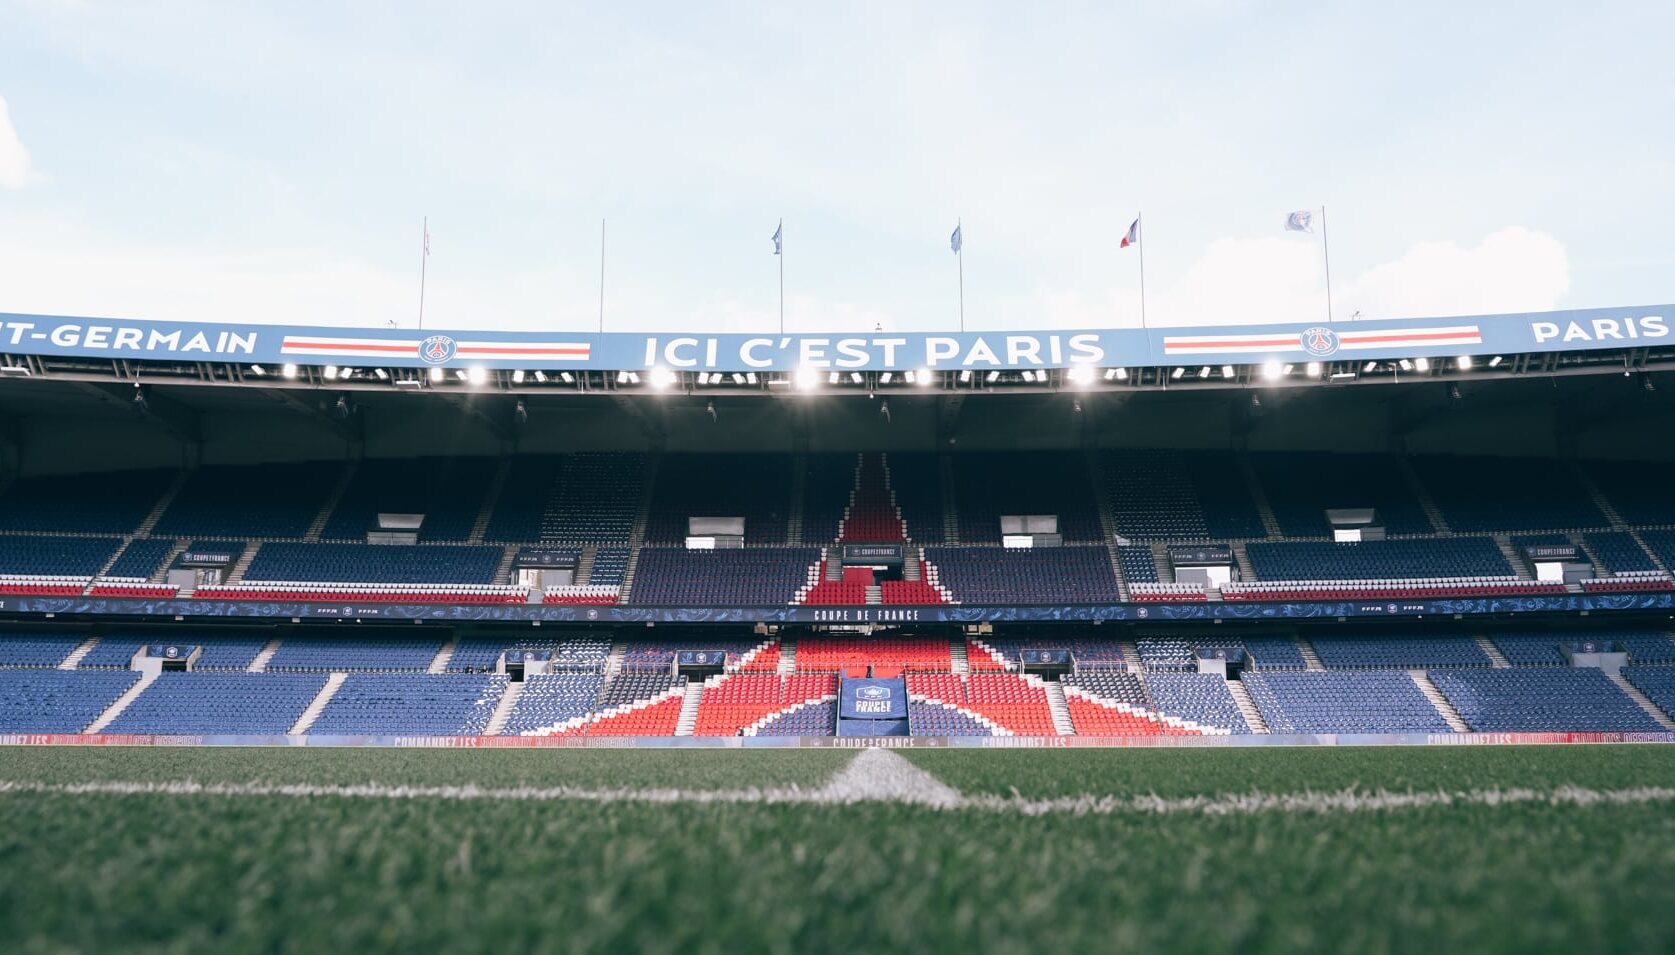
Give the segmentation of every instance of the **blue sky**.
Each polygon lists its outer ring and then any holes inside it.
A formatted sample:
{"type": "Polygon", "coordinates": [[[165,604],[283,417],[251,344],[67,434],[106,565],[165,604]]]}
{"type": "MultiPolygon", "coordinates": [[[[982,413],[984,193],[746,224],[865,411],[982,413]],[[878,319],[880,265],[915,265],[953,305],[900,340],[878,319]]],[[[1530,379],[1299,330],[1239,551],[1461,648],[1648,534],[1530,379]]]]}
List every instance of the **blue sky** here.
{"type": "Polygon", "coordinates": [[[1116,246],[1136,210],[1145,210],[1146,315],[1154,326],[1317,319],[1326,313],[1319,239],[1281,232],[1287,211],[1326,205],[1336,318],[1456,314],[1675,301],[1675,61],[1675,8],[1668,4],[1308,4],[1194,1],[1169,4],[257,3],[0,0],[0,310],[178,319],[409,326],[416,320],[421,216],[431,217],[426,326],[589,329],[598,322],[599,219],[607,219],[606,320],[608,330],[752,331],[776,326],[779,277],[769,236],[785,218],[787,324],[795,330],[952,329],[957,320],[956,264],[946,242],[957,217],[964,220],[966,322],[971,329],[1138,325],[1139,254],[1116,246]]]}

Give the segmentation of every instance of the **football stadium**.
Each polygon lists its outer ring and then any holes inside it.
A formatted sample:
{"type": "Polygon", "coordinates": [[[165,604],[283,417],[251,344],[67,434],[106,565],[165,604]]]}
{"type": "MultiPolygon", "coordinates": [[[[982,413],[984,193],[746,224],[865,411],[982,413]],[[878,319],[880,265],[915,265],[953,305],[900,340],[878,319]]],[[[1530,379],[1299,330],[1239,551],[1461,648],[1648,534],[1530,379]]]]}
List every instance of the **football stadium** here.
{"type": "Polygon", "coordinates": [[[1296,950],[1663,948],[1675,934],[1668,898],[1675,741],[1675,503],[1667,484],[1675,361],[1668,306],[1203,330],[747,336],[270,327],[0,315],[0,448],[9,478],[0,496],[0,792],[9,820],[0,885],[23,949],[522,948],[799,951],[907,945],[1026,951],[1062,946],[1296,950]]]}

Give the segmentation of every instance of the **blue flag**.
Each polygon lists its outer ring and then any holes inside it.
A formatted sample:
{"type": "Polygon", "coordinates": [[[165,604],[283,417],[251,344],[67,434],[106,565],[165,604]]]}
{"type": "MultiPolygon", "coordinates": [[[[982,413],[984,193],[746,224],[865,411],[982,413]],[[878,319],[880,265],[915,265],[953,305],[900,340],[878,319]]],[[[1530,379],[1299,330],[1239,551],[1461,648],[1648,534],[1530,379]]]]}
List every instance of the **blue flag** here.
{"type": "Polygon", "coordinates": [[[958,225],[950,237],[950,246],[952,251],[956,254],[960,253],[963,245],[962,232],[962,226],[958,225]]]}
{"type": "Polygon", "coordinates": [[[774,255],[782,255],[782,241],[783,221],[781,220],[778,227],[772,237],[774,245],[774,255]]]}

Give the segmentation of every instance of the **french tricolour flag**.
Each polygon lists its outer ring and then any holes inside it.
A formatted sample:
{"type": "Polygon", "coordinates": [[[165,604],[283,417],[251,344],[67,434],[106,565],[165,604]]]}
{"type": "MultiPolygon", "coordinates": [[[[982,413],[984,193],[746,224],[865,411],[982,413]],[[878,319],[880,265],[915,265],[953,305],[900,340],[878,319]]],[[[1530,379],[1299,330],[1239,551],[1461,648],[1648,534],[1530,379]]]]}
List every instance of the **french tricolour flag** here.
{"type": "Polygon", "coordinates": [[[1131,245],[1137,245],[1139,241],[1140,220],[1137,217],[1133,222],[1125,235],[1120,242],[1119,248],[1125,248],[1131,245]]]}

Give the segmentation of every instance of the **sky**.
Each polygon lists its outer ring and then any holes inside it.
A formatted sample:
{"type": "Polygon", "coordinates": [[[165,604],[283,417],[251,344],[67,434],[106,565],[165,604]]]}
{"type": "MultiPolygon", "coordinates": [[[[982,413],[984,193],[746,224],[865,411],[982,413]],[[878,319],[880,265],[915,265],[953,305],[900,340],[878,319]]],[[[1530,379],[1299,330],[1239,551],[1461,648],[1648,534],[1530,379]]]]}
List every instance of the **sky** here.
{"type": "Polygon", "coordinates": [[[602,318],[607,331],[771,331],[783,317],[789,331],[954,330],[962,318],[971,330],[1239,324],[1326,319],[1328,252],[1334,321],[1675,303],[1675,5],[1667,3],[1307,3],[1204,0],[1158,3],[519,3],[0,0],[0,311],[176,320],[413,327],[419,319],[422,223],[429,218],[423,318],[426,328],[594,330],[602,318]],[[1324,208],[1312,235],[1282,231],[1291,210],[1324,208]],[[1120,237],[1143,211],[1142,248],[1119,249],[1120,237]],[[948,248],[956,221],[963,225],[963,263],[948,248]],[[783,218],[786,255],[776,259],[770,237],[783,218]]]}

